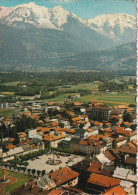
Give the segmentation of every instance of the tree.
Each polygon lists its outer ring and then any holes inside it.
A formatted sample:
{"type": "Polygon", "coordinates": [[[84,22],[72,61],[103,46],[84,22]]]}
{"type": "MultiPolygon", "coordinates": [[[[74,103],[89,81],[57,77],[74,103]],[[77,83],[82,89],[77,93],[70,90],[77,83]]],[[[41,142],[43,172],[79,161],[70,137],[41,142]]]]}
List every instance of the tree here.
{"type": "Polygon", "coordinates": [[[32,171],[31,171],[33,175],[35,174],[36,170],[37,169],[32,169],[32,171]]]}
{"type": "Polygon", "coordinates": [[[42,174],[43,176],[47,173],[46,172],[45,170],[42,170],[42,174]]]}
{"type": "Polygon", "coordinates": [[[27,169],[28,174],[30,174],[31,170],[32,169],[27,169]]]}
{"type": "Polygon", "coordinates": [[[118,118],[117,120],[114,116],[111,120],[110,118],[110,123],[114,124],[118,122],[118,118]]]}
{"type": "Polygon", "coordinates": [[[31,138],[33,139],[29,142],[32,144],[33,144],[37,145],[41,140],[37,138],[31,138]]]}
{"type": "Polygon", "coordinates": [[[112,147],[115,149],[117,146],[117,142],[116,144],[115,138],[112,143],[112,147]]]}
{"type": "Polygon", "coordinates": [[[135,131],[137,126],[136,124],[133,124],[129,127],[134,131],[135,131]]]}
{"type": "Polygon", "coordinates": [[[37,175],[39,176],[41,172],[40,170],[37,170],[37,175]]]}
{"type": "Polygon", "coordinates": [[[126,122],[127,121],[128,122],[132,122],[133,121],[132,118],[131,114],[127,112],[124,112],[123,115],[123,121],[126,122]]]}

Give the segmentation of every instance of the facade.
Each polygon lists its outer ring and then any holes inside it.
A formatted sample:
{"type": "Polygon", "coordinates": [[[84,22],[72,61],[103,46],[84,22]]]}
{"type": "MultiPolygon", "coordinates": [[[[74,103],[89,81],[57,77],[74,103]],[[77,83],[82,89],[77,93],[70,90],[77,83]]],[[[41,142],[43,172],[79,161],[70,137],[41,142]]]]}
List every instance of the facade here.
{"type": "Polygon", "coordinates": [[[79,142],[82,140],[79,138],[74,138],[76,137],[73,138],[70,140],[69,149],[73,151],[77,151],[75,152],[79,151],[79,142]]]}
{"type": "Polygon", "coordinates": [[[103,119],[109,120],[110,117],[111,109],[110,107],[106,107],[97,106],[93,107],[88,110],[87,109],[87,113],[90,118],[103,119]]]}

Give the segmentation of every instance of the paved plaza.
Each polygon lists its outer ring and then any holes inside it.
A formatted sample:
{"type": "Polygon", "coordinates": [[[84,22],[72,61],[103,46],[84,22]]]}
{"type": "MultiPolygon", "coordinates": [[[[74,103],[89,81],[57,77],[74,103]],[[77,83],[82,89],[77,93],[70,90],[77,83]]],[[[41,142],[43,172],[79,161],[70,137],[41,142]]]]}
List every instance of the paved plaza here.
{"type": "Polygon", "coordinates": [[[40,171],[44,170],[48,173],[52,170],[54,171],[59,169],[60,168],[67,166],[71,166],[77,163],[78,162],[82,161],[85,157],[76,155],[72,155],[72,153],[70,156],[60,155],[54,155],[53,157],[53,154],[45,154],[43,155],[38,157],[37,159],[33,160],[28,160],[29,166],[28,164],[27,169],[33,169],[40,170],[40,171]],[[56,160],[60,160],[61,162],[60,164],[56,165],[51,165],[46,163],[47,161],[52,160],[53,160],[53,158],[56,160]]]}

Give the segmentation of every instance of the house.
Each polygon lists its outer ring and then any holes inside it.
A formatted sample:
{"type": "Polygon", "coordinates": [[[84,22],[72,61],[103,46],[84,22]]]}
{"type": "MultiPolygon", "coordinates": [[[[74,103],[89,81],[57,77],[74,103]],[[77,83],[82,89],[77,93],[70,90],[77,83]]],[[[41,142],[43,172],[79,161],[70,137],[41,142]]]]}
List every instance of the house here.
{"type": "Polygon", "coordinates": [[[122,180],[111,177],[106,176],[99,174],[92,173],[87,181],[86,188],[90,193],[91,194],[96,194],[94,193],[98,194],[97,193],[99,194],[106,191],[107,190],[112,187],[119,185],[121,181],[122,180]]]}
{"type": "Polygon", "coordinates": [[[115,139],[114,140],[114,144],[117,146],[115,147],[119,147],[127,143],[127,137],[119,137],[115,139]]]}
{"type": "Polygon", "coordinates": [[[43,137],[43,140],[45,144],[45,147],[58,147],[58,143],[62,141],[66,137],[65,133],[60,131],[50,130],[49,134],[45,134],[43,137]]]}
{"type": "Polygon", "coordinates": [[[83,139],[85,140],[81,140],[79,143],[79,151],[84,153],[87,154],[91,155],[92,154],[98,154],[104,151],[105,149],[104,145],[103,147],[99,142],[91,141],[93,140],[89,140],[83,139]]]}
{"type": "Polygon", "coordinates": [[[106,191],[101,194],[103,195],[127,195],[127,194],[123,188],[119,185],[112,187],[107,190],[106,191]]]}
{"type": "Polygon", "coordinates": [[[76,107],[81,107],[79,106],[83,105],[83,103],[79,101],[78,102],[74,102],[73,105],[76,107]]]}
{"type": "Polygon", "coordinates": [[[64,140],[58,143],[58,147],[60,148],[69,149],[69,145],[70,143],[71,137],[66,137],[64,140]]]}
{"type": "Polygon", "coordinates": [[[110,107],[96,106],[91,108],[90,108],[86,111],[88,112],[86,112],[90,119],[91,118],[100,119],[104,119],[109,120],[111,111],[112,109],[110,107]]]}
{"type": "Polygon", "coordinates": [[[101,153],[97,155],[96,156],[96,157],[100,163],[108,165],[112,164],[112,162],[104,155],[106,154],[101,153]]]}
{"type": "Polygon", "coordinates": [[[18,132],[17,134],[21,143],[23,141],[26,140],[27,137],[25,132],[18,132]]]}
{"type": "Polygon", "coordinates": [[[113,177],[116,177],[117,178],[126,180],[128,175],[130,171],[129,169],[122,168],[116,167],[115,171],[114,172],[113,177]]]}
{"type": "Polygon", "coordinates": [[[81,139],[84,138],[91,136],[90,135],[90,133],[89,132],[82,129],[76,129],[75,134],[77,136],[81,138],[81,139]]]}
{"type": "Polygon", "coordinates": [[[53,189],[52,191],[47,194],[50,195],[64,195],[65,193],[66,192],[60,189],[53,189]]]}
{"type": "Polygon", "coordinates": [[[49,173],[49,177],[55,182],[56,186],[59,186],[64,185],[72,187],[77,185],[78,183],[78,179],[79,173],[76,172],[67,167],[66,167],[59,169],[51,173],[49,173]]]}
{"type": "Polygon", "coordinates": [[[11,149],[7,152],[2,153],[2,160],[5,162],[9,160],[13,160],[15,156],[23,154],[24,150],[23,151],[22,147],[17,147],[12,149],[11,149]]]}
{"type": "Polygon", "coordinates": [[[37,186],[40,188],[44,190],[49,190],[55,188],[53,187],[57,187],[56,186],[55,182],[51,179],[50,180],[50,176],[46,174],[43,176],[38,178],[37,181],[37,186]]]}
{"type": "Polygon", "coordinates": [[[80,151],[79,150],[79,143],[81,139],[76,137],[74,137],[70,140],[69,149],[76,152],[80,151]]]}
{"type": "Polygon", "coordinates": [[[38,138],[38,139],[42,140],[42,135],[37,133],[37,129],[31,129],[29,130],[28,131],[28,138],[30,139],[34,138],[38,138]]]}
{"type": "Polygon", "coordinates": [[[5,147],[9,150],[12,149],[17,148],[17,146],[12,144],[9,144],[5,147]]]}
{"type": "Polygon", "coordinates": [[[124,190],[127,194],[131,195],[135,195],[136,194],[135,191],[134,184],[132,182],[128,181],[121,180],[120,185],[124,190]]]}
{"type": "Polygon", "coordinates": [[[137,148],[131,147],[126,145],[122,145],[122,146],[116,148],[119,153],[121,154],[121,153],[125,155],[129,154],[129,156],[136,157],[137,152],[137,148]]]}

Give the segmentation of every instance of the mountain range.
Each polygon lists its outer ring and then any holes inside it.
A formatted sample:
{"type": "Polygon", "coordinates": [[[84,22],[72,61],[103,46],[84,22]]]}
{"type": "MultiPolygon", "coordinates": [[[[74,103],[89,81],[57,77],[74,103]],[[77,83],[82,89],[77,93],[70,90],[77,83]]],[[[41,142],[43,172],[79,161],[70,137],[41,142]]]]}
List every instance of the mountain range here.
{"type": "MultiPolygon", "coordinates": [[[[0,66],[20,68],[26,66],[58,67],[59,65],[65,67],[68,65],[83,68],[82,62],[84,61],[91,69],[98,69],[97,65],[92,65],[94,61],[96,51],[98,60],[98,55],[107,55],[114,51],[114,49],[110,49],[115,47],[115,51],[118,48],[126,51],[133,51],[127,58],[134,59],[135,53],[134,44],[125,45],[136,40],[136,17],[123,13],[110,15],[106,14],[98,16],[92,19],[87,19],[81,18],[65,9],[60,6],[50,8],[39,6],[32,2],[33,3],[24,4],[13,7],[0,7],[0,66]],[[85,60],[87,55],[94,55],[89,58],[89,60],[85,60]],[[82,59],[81,64],[78,58],[82,59]],[[123,44],[124,46],[119,46],[123,44]],[[83,55],[84,60],[82,58],[83,55]]],[[[104,56],[102,56],[102,63],[98,64],[100,69],[104,63],[104,56]]],[[[111,66],[111,63],[105,60],[105,62],[111,66]]],[[[118,55],[120,54],[123,52],[119,52],[118,55]]],[[[99,58],[100,62],[101,58],[99,58]]]]}

